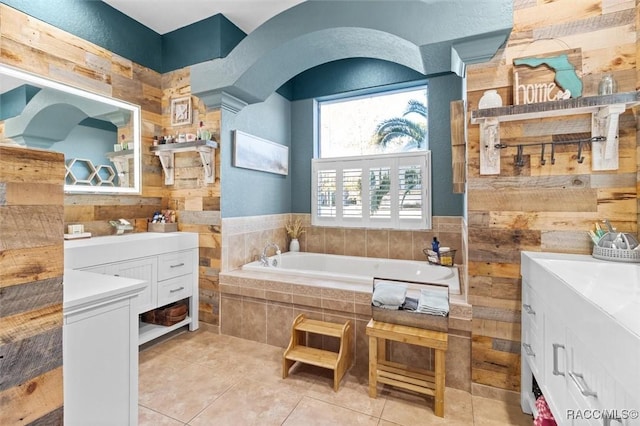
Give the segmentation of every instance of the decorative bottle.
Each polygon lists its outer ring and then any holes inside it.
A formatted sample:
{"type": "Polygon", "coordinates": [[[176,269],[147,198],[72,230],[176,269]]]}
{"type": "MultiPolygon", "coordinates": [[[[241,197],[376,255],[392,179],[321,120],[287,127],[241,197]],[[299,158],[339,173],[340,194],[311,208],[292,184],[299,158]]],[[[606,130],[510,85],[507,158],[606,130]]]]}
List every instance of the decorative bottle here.
{"type": "Polygon", "coordinates": [[[439,249],[440,245],[439,240],[438,242],[437,237],[433,237],[432,247],[432,251],[436,252],[434,253],[439,253],[439,249]]]}

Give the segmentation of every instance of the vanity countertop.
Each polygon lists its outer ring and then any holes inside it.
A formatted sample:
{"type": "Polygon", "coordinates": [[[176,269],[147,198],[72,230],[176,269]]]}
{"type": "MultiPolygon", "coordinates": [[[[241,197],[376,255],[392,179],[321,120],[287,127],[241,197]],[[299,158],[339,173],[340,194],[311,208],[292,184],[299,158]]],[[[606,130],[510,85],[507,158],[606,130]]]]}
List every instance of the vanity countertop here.
{"type": "Polygon", "coordinates": [[[128,234],[97,237],[87,239],[67,240],[64,243],[65,256],[64,261],[66,269],[77,269],[99,264],[103,264],[141,257],[140,253],[149,256],[189,249],[198,246],[198,234],[187,232],[156,233],[152,232],[141,232],[128,234]]]}
{"type": "Polygon", "coordinates": [[[67,311],[80,309],[86,306],[92,306],[112,299],[137,293],[145,286],[146,282],[142,280],[119,277],[69,269],[65,269],[63,281],[63,310],[67,311]]]}
{"type": "Polygon", "coordinates": [[[522,261],[522,276],[545,273],[534,266],[536,265],[559,278],[576,292],[595,305],[634,334],[640,336],[640,278],[640,264],[631,263],[613,262],[596,259],[588,255],[568,254],[537,252],[522,252],[523,260],[528,258],[531,262],[522,261]]]}

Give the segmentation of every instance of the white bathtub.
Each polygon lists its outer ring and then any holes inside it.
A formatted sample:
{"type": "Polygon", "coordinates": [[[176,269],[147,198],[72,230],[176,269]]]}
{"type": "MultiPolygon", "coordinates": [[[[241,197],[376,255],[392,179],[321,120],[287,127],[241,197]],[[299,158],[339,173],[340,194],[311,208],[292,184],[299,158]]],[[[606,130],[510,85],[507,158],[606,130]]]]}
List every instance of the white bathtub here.
{"type": "MultiPolygon", "coordinates": [[[[241,269],[251,271],[270,272],[317,278],[324,277],[330,279],[361,283],[372,285],[373,277],[441,284],[448,285],[450,294],[460,294],[460,284],[457,268],[452,268],[428,264],[426,261],[416,261],[346,256],[300,252],[288,252],[281,255],[281,259],[277,267],[265,267],[258,261],[243,265],[241,269]]],[[[269,263],[278,257],[272,256],[269,263]]]]}

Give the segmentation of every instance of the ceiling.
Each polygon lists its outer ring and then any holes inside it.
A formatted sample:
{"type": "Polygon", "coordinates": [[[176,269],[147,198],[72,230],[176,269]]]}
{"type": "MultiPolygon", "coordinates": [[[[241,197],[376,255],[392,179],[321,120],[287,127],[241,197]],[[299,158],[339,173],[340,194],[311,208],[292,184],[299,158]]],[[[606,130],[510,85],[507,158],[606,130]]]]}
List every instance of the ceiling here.
{"type": "Polygon", "coordinates": [[[305,0],[227,0],[223,1],[217,0],[103,0],[104,2],[160,34],[164,34],[194,23],[219,13],[223,15],[247,34],[251,33],[255,29],[270,18],[295,5],[305,0]]]}

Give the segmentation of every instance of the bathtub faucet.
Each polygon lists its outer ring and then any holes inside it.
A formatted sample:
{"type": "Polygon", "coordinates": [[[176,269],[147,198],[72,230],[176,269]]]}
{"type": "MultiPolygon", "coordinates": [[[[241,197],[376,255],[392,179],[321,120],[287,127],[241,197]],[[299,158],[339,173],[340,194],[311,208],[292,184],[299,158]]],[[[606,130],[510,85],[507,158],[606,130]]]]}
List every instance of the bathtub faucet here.
{"type": "Polygon", "coordinates": [[[268,242],[264,248],[262,253],[260,257],[260,261],[262,265],[266,267],[271,266],[276,267],[278,266],[281,253],[280,249],[279,249],[278,245],[272,242],[268,242]],[[273,259],[272,263],[270,266],[269,259],[266,254],[267,250],[271,247],[275,248],[275,253],[278,257],[278,259],[273,259]]]}

